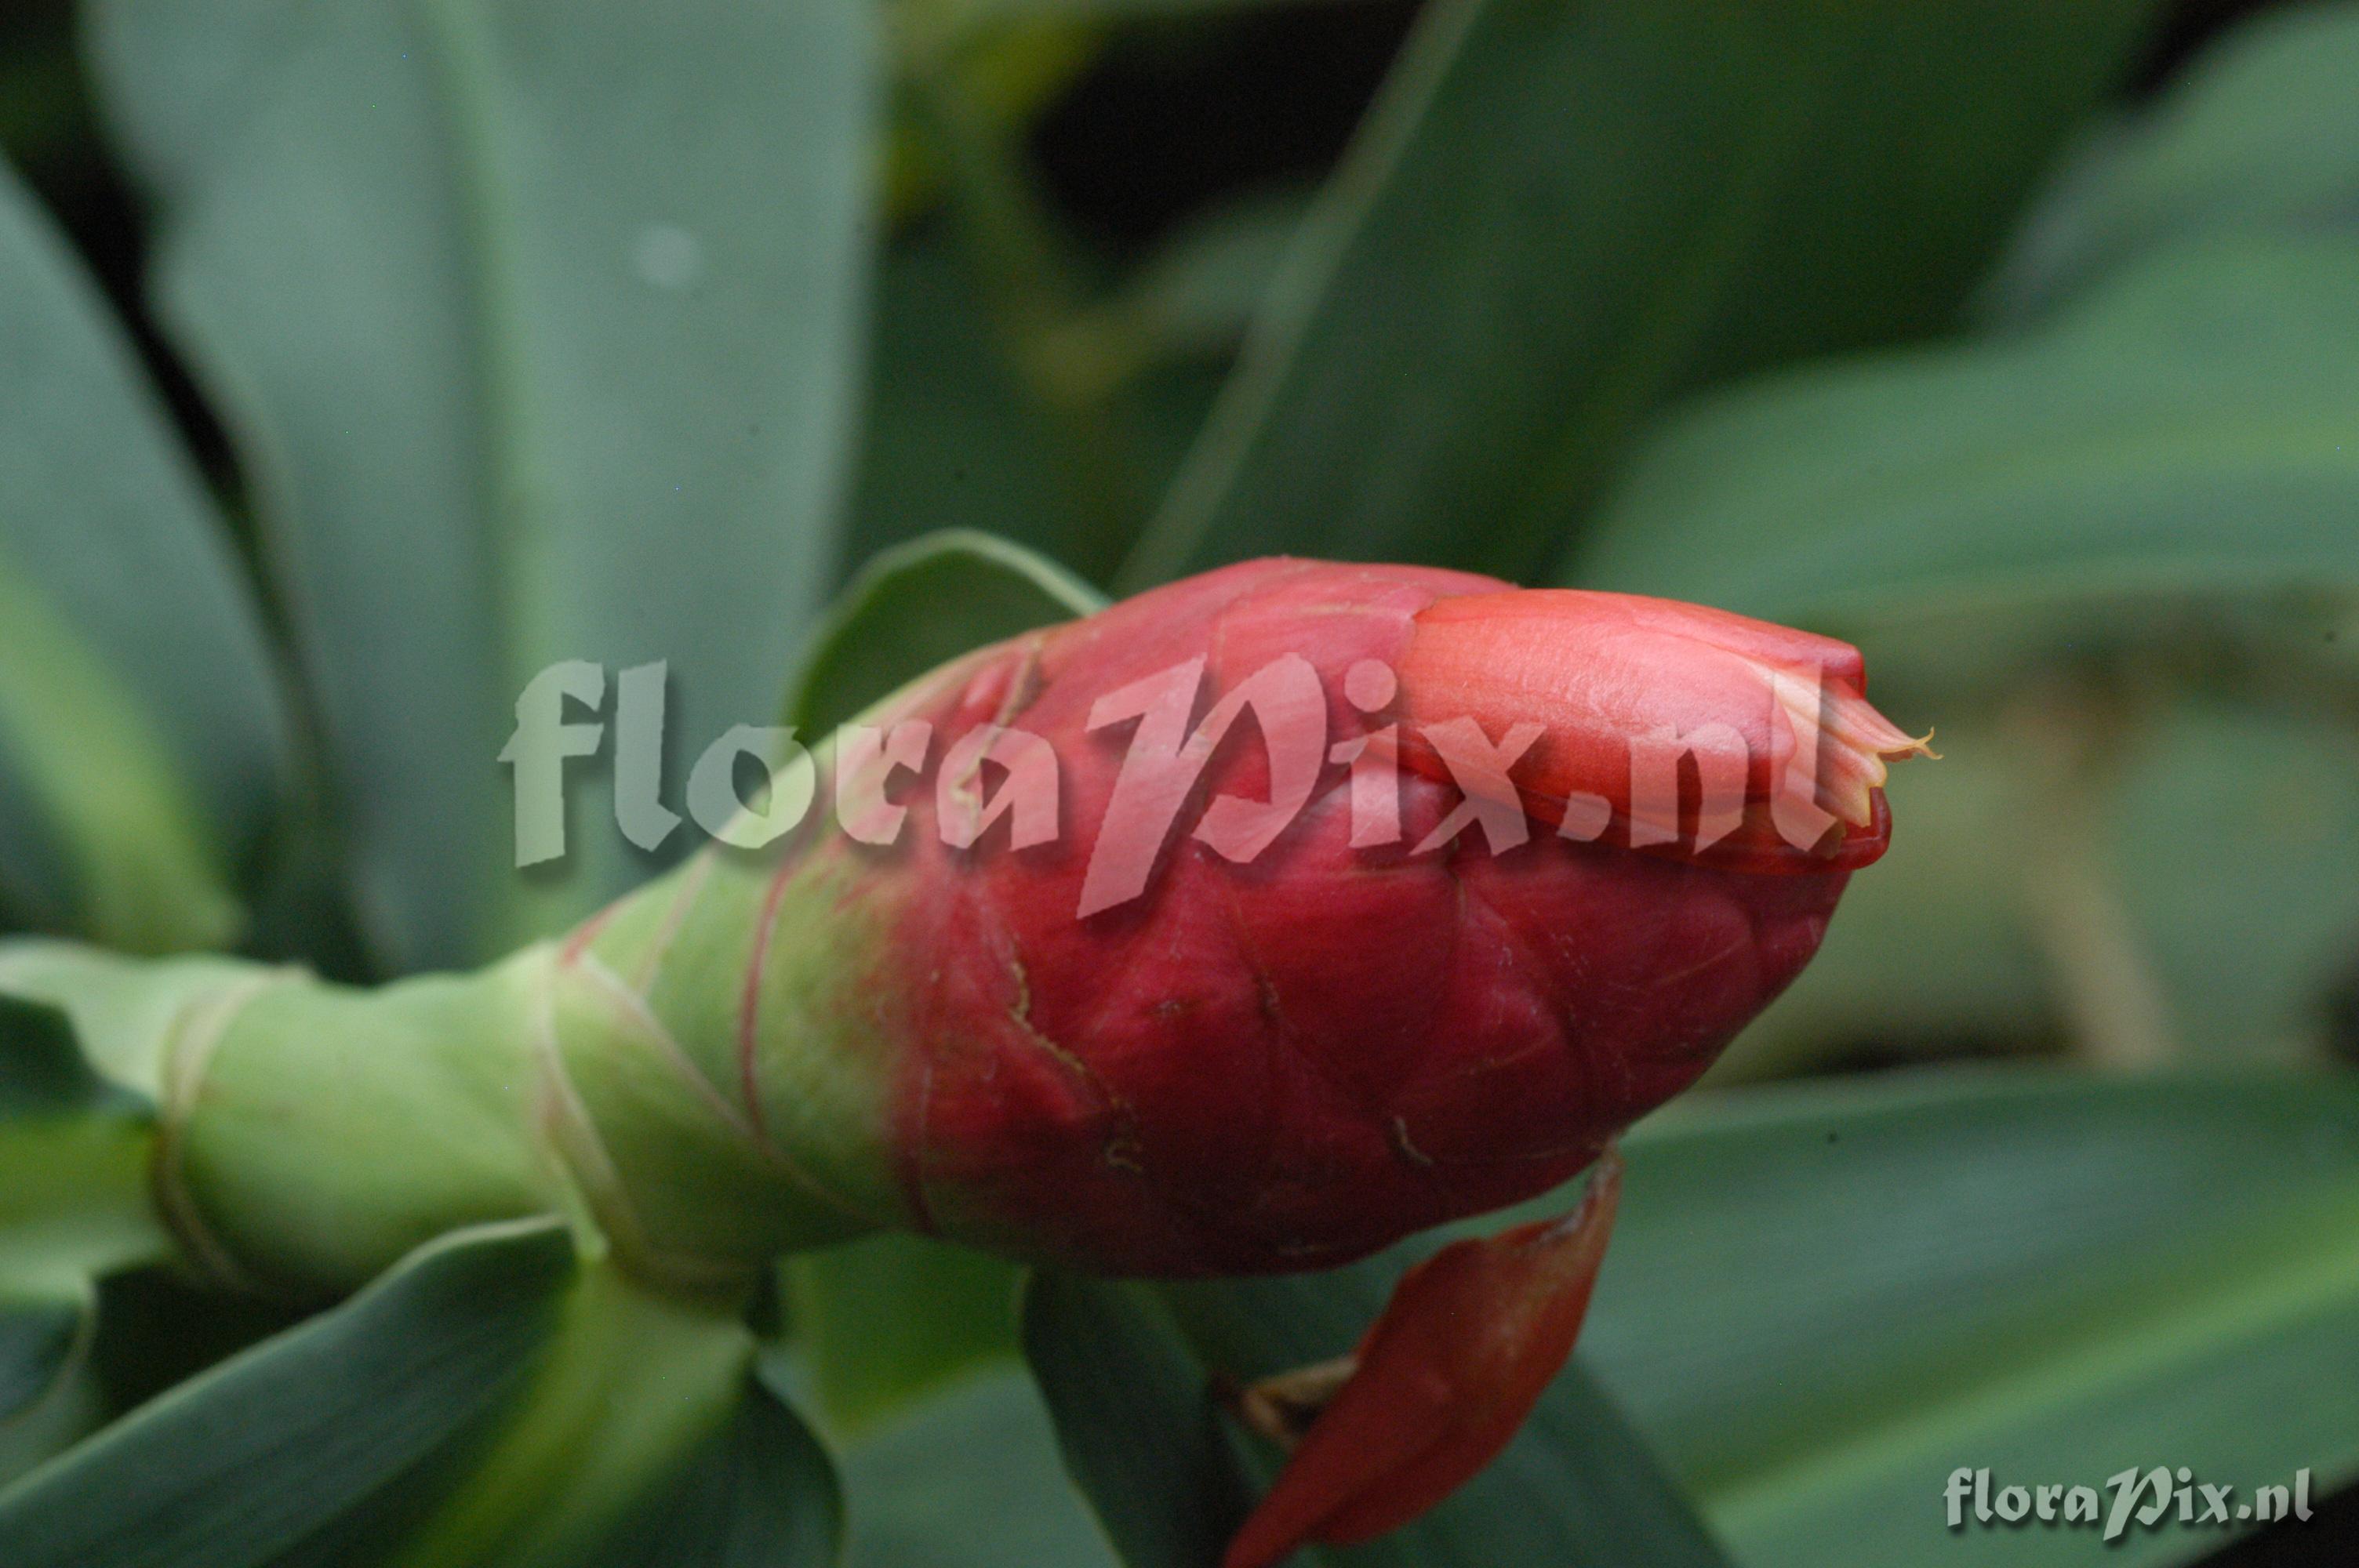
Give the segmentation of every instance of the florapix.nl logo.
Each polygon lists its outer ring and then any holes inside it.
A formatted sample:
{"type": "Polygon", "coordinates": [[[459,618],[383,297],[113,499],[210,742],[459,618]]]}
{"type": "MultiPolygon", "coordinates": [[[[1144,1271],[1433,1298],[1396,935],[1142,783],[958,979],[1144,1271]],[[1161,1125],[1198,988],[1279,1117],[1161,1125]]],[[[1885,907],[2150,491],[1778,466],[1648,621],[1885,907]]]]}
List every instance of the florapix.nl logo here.
{"type": "MultiPolygon", "coordinates": [[[[1082,730],[1087,738],[1129,734],[1103,810],[1088,827],[1091,851],[1075,914],[1082,919],[1139,897],[1180,828],[1226,861],[1246,865],[1274,846],[1324,787],[1347,790],[1351,846],[1368,849],[1404,842],[1400,773],[1413,753],[1456,790],[1456,806],[1416,839],[1409,854],[1434,854],[1472,835],[1493,855],[1527,844],[1536,823],[1566,841],[1674,845],[1701,856],[1752,820],[1797,850],[1812,852],[1841,827],[1821,789],[1840,737],[1821,671],[1763,665],[1759,742],[1727,722],[1655,727],[1622,740],[1613,794],[1571,789],[1536,800],[1518,776],[1550,743],[1548,725],[1525,719],[1493,733],[1471,715],[1401,719],[1397,672],[1377,660],[1358,660],[1342,673],[1339,705],[1308,657],[1284,654],[1223,690],[1213,690],[1201,654],[1096,696],[1082,730]],[[1260,747],[1259,796],[1201,787],[1225,749],[1260,747]]],[[[933,832],[961,851],[993,842],[1014,853],[1061,840],[1068,830],[1064,760],[1049,738],[1018,723],[976,722],[954,729],[922,716],[850,723],[809,742],[791,727],[735,724],[707,744],[687,773],[683,815],[665,803],[665,664],[624,668],[610,684],[602,665],[573,660],[546,668],[525,687],[501,761],[513,770],[516,864],[534,867],[565,855],[568,766],[613,748],[614,820],[630,843],[655,851],[690,823],[717,842],[753,852],[822,818],[858,842],[888,847],[909,829],[911,791],[929,797],[933,832]]]]}

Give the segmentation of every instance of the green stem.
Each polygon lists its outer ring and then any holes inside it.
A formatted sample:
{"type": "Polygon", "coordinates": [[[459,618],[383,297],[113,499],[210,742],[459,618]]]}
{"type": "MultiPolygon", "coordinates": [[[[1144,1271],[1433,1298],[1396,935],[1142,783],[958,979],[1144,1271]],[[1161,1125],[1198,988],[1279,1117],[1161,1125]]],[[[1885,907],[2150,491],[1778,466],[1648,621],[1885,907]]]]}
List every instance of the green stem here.
{"type": "Polygon", "coordinates": [[[2077,1054],[2094,1065],[2118,1071],[2148,1070],[2168,1065],[2180,1054],[2165,989],[2105,856],[2104,806],[2118,782],[2113,760],[2120,754],[2125,717],[2100,694],[2060,687],[2026,700],[2011,717],[2012,727],[2041,770],[2042,781],[2032,795],[2039,804],[2021,893],[2029,926],[2049,966],[2077,1054]]]}
{"type": "Polygon", "coordinates": [[[474,975],[418,978],[371,990],[329,984],[304,971],[216,958],[147,963],[60,943],[0,947],[0,989],[65,1009],[94,1068],[156,1102],[153,1200],[187,1260],[221,1280],[305,1295],[353,1289],[420,1243],[462,1226],[560,1213],[603,1238],[620,1264],[648,1280],[705,1292],[750,1280],[780,1253],[845,1238],[900,1217],[878,1066],[853,1002],[844,930],[827,922],[849,867],[825,853],[759,860],[713,849],[612,907],[561,943],[541,943],[474,975]]]}

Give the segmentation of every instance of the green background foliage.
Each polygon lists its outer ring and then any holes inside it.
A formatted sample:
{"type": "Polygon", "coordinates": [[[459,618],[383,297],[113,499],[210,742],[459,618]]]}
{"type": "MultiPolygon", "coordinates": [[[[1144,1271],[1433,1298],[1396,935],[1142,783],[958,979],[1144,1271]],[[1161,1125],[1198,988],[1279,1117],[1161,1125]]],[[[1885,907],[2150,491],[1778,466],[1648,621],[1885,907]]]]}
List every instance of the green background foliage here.
{"type": "MultiPolygon", "coordinates": [[[[483,960],[567,925],[660,864],[612,827],[610,776],[577,769],[562,866],[515,873],[501,745],[524,682],[556,660],[668,665],[670,803],[707,740],[778,713],[812,736],[942,658],[1202,566],[1272,552],[1420,561],[1721,604],[1858,642],[1883,708],[1946,752],[1894,781],[1895,849],[1856,884],[1820,959],[1694,1095],[1631,1135],[1625,1209],[1580,1355],[1498,1465],[1404,1532],[1317,1562],[1499,1567],[2193,1562],[2220,1531],[1942,1530],[1948,1472],[2093,1483],[2134,1462],[2254,1486],[2312,1466],[2321,1495],[2359,1476],[2359,9],[2169,5],[2158,0],[728,0],[563,6],[541,0],[44,0],[0,26],[0,928],[148,953],[242,951],[366,980],[483,960]],[[1273,158],[1238,149],[1324,93],[1336,112],[1273,158]]],[[[1430,1237],[1333,1274],[1165,1288],[1050,1275],[904,1237],[794,1258],[758,1321],[642,1295],[541,1227],[461,1232],[300,1322],[168,1279],[142,1184],[150,1108],[90,1079],[57,1015],[0,998],[0,1560],[14,1564],[521,1563],[1206,1568],[1276,1457],[1222,1414],[1212,1387],[1346,1351],[1430,1237]]]]}

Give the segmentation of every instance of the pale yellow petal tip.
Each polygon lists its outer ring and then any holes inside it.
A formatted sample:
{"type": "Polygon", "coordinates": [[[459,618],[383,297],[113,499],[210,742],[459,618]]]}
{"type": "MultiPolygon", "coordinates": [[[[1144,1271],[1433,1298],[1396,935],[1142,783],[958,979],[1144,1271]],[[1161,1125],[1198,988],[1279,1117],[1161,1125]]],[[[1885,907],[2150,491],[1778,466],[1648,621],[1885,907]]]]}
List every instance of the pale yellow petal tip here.
{"type": "Polygon", "coordinates": [[[1826,754],[1820,789],[1823,806],[1854,827],[1867,827],[1873,821],[1873,793],[1886,784],[1888,762],[1918,756],[1939,757],[1930,748],[1931,730],[1922,737],[1911,737],[1875,708],[1862,695],[1848,691],[1840,693],[1821,715],[1822,734],[1834,742],[1826,754]]]}
{"type": "Polygon", "coordinates": [[[1935,732],[1930,728],[1922,737],[1911,737],[1862,697],[1847,693],[1835,703],[1835,719],[1832,727],[1838,738],[1879,758],[1895,761],[1916,756],[1940,760],[1930,745],[1935,732]]]}

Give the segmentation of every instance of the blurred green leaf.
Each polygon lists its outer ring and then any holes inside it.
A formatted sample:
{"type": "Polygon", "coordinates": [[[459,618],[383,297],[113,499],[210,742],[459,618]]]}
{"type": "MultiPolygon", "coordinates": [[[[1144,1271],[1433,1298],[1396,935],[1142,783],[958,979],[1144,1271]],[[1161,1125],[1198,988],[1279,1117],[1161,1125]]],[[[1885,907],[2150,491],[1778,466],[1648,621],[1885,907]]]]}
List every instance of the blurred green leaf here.
{"type": "Polygon", "coordinates": [[[496,951],[584,911],[647,869],[584,798],[564,875],[517,877],[500,752],[517,692],[553,661],[670,664],[669,737],[685,756],[723,728],[774,711],[778,680],[832,570],[853,396],[877,68],[867,5],[850,0],[604,8],[451,0],[412,9],[179,0],[101,6],[92,36],[111,105],[166,214],[157,281],[168,322],[223,409],[250,473],[328,733],[366,926],[400,968],[451,963],[496,951]]]}
{"type": "Polygon", "coordinates": [[[2359,946],[2359,734],[2350,730],[2215,701],[2190,704],[2141,730],[2116,763],[2120,783],[2101,831],[2132,921],[2145,942],[2185,1044],[2212,1052],[2270,1046],[2317,1033],[2329,989],[2347,979],[2359,946]],[[2202,846],[2198,853],[2172,853],[2163,847],[2195,838],[2202,846]]]}
{"type": "Polygon", "coordinates": [[[1119,1568],[1116,1559],[1060,1467],[1053,1429],[1028,1377],[1013,1368],[968,1378],[845,1450],[842,1458],[850,1516],[845,1568],[1119,1568]]]}
{"type": "Polygon", "coordinates": [[[883,258],[877,280],[876,322],[855,504],[854,558],[948,526],[986,532],[1100,570],[1110,569],[1121,544],[1063,460],[1056,422],[1035,396],[958,251],[943,238],[922,235],[893,246],[883,258]]]}
{"type": "MultiPolygon", "coordinates": [[[[1940,1487],[1953,1467],[1990,1467],[2001,1481],[2102,1481],[2128,1465],[2189,1465],[2200,1479],[2255,1486],[2313,1466],[2322,1492],[2359,1471],[2359,1078],[2259,1076],[2098,1081],[2046,1072],[1953,1071],[1690,1098],[1631,1134],[1622,1216],[1582,1342],[1582,1356],[1680,1475],[1748,1568],[1919,1561],[1937,1540],[1946,1560],[2011,1564],[2087,1561],[2094,1541],[2081,1530],[1944,1530],[1940,1487]]],[[[2174,1528],[2136,1531],[2110,1555],[2127,1564],[2188,1560],[2216,1539],[2174,1528]]]]}
{"type": "Polygon", "coordinates": [[[152,1213],[148,1184],[153,1134],[143,1118],[86,1115],[63,1118],[28,1118],[0,1124],[0,1286],[50,1285],[170,1255],[172,1242],[152,1213]]]}
{"type": "Polygon", "coordinates": [[[1941,729],[1942,762],[1908,768],[1890,786],[1897,826],[1888,857],[1853,883],[1813,964],[1730,1051],[1723,1077],[1803,1068],[1865,1045],[1886,1056],[1952,1052],[1962,1046],[2043,1046],[2073,1026],[2070,933],[2057,931],[2053,896],[2071,875],[2097,872],[2165,1010],[2166,1048],[2238,1057],[2298,1056],[2317,1045],[2330,990],[2347,978],[2359,933],[2359,740],[2347,726],[2211,697],[2190,697],[2147,715],[2106,745],[2100,773],[2058,801],[2055,760],[2042,756],[2037,736],[1979,714],[1941,729]]]}
{"type": "MultiPolygon", "coordinates": [[[[2282,627],[2307,594],[2348,606],[2359,579],[2359,240],[2220,240],[2175,249],[2097,290],[2038,330],[1969,346],[1918,351],[1795,373],[1703,401],[1673,419],[1645,453],[1564,576],[1582,584],[1685,598],[1832,633],[1860,643],[1887,699],[1897,687],[1914,702],[2004,687],[2025,670],[2084,663],[2217,623],[2221,607],[2261,604],[2282,627]]],[[[1904,724],[1940,718],[1902,707],[1904,724]]]]}
{"type": "Polygon", "coordinates": [[[956,27],[1049,19],[1103,21],[1215,14],[1282,5],[1343,4],[1348,0],[947,0],[943,7],[948,27],[956,27]]]}
{"type": "Polygon", "coordinates": [[[1309,199],[1297,191],[1281,189],[1251,193],[1193,218],[1128,278],[1111,308],[1127,330],[1163,354],[1222,358],[1234,351],[1305,220],[1309,199]]]}
{"type": "Polygon", "coordinates": [[[976,264],[936,224],[893,245],[883,256],[850,559],[945,528],[985,532],[1043,553],[1093,581],[1109,578],[1143,519],[1126,493],[1133,478],[1158,486],[1179,464],[1219,385],[1244,277],[1211,276],[1216,270],[1250,271],[1252,237],[1207,237],[1205,254],[1172,256],[1101,302],[1073,302],[1053,319],[1013,322],[993,309],[976,264]]]}
{"type": "Polygon", "coordinates": [[[588,1568],[825,1568],[837,1561],[842,1510],[832,1464],[810,1433],[778,1398],[756,1381],[750,1384],[738,1413],[714,1445],[690,1461],[675,1490],[615,1536],[589,1561],[588,1568]]]}
{"type": "Polygon", "coordinates": [[[1562,530],[1620,460],[1627,434],[1669,394],[1810,353],[1924,334],[1946,325],[2059,139],[2115,79],[2142,37],[2147,0],[1869,6],[1823,0],[1734,7],[1710,0],[1640,5],[1535,0],[1444,0],[1429,10],[1352,152],[1282,268],[1234,383],[1123,577],[1126,588],[1262,551],[1436,561],[1527,575],[1558,549],[1562,530]]]}
{"type": "Polygon", "coordinates": [[[827,1459],[793,1415],[752,1379],[755,1342],[731,1304],[655,1294],[601,1260],[578,1264],[562,1228],[537,1224],[463,1232],[427,1248],[347,1304],[278,1335],[160,1397],[0,1496],[0,1552],[14,1568],[47,1563],[299,1568],[661,1568],[668,1564],[828,1563],[838,1515],[827,1459]]]}
{"type": "Polygon", "coordinates": [[[1202,1367],[1147,1288],[1044,1271],[1032,1276],[1026,1290],[1023,1321],[1026,1355],[1054,1419],[1065,1465],[1087,1496],[1127,1568],[1213,1568],[1252,1505],[1244,1469],[1220,1426],[1202,1367]]]}
{"type": "Polygon", "coordinates": [[[946,659],[1031,629],[1090,613],[1104,603],[1102,596],[1052,561],[1003,540],[966,530],[951,530],[926,536],[881,554],[851,583],[809,645],[790,691],[787,716],[806,733],[824,733],[946,659]]]}
{"type": "Polygon", "coordinates": [[[468,1568],[493,1562],[509,1568],[554,1568],[584,1561],[613,1531],[631,1525],[630,1509],[651,1492],[663,1498],[689,1463],[727,1428],[747,1394],[756,1344],[731,1304],[705,1304],[657,1293],[633,1282],[605,1261],[581,1268],[523,1386],[465,1459],[463,1473],[409,1530],[389,1563],[397,1568],[468,1568]]]}
{"type": "Polygon", "coordinates": [[[787,1304],[797,1344],[810,1369],[821,1409],[834,1432],[860,1431],[984,1364],[1012,1358],[1017,1351],[1015,1301],[1021,1271],[1010,1263],[975,1251],[910,1235],[886,1234],[791,1258],[784,1265],[787,1304]]]}
{"type": "Polygon", "coordinates": [[[1714,1071],[1722,1080],[1806,1071],[1864,1047],[1904,1058],[2004,1045],[2026,1050],[2053,1044],[2060,1015],[2047,952],[2032,928],[2026,907],[2028,882],[2045,849],[2025,827],[2040,819],[2039,795],[2047,775],[1995,723],[1951,722],[1944,712],[1939,764],[1904,768],[1888,785],[1896,826],[1887,856],[1849,886],[1817,956],[1788,989],[1738,1037],[1714,1071]]]}
{"type": "Polygon", "coordinates": [[[129,1098],[103,1081],[81,1052],[65,1012],[58,1008],[0,993],[0,1122],[104,1112],[129,1098]]]}
{"type": "Polygon", "coordinates": [[[540,1227],[472,1233],[430,1247],[353,1301],[203,1375],[0,1491],[0,1559],[15,1568],[260,1568],[364,1500],[489,1411],[516,1385],[553,1326],[573,1252],[562,1228],[540,1227]]]}
{"type": "Polygon", "coordinates": [[[121,100],[108,105],[111,129],[152,195],[169,197],[188,189],[225,156],[265,102],[271,78],[303,42],[302,31],[288,25],[301,7],[288,0],[79,0],[77,24],[97,72],[121,90],[121,100]]]}
{"type": "Polygon", "coordinates": [[[40,1298],[0,1290],[0,1430],[30,1413],[71,1372],[90,1342],[93,1303],[86,1288],[73,1292],[57,1292],[40,1298]]]}
{"type": "Polygon", "coordinates": [[[2338,5],[2278,8],[2257,16],[2207,49],[2154,108],[2097,135],[2065,166],[2033,211],[1991,291],[1991,304],[2005,319],[2036,317],[2139,257],[2188,239],[2222,232],[2359,230],[2359,6],[2338,5]]]}
{"type": "Polygon", "coordinates": [[[0,169],[0,896],[27,924],[73,930],[126,948],[158,950],[220,945],[234,935],[239,915],[229,887],[232,862],[253,850],[280,794],[286,744],[263,637],[204,487],[95,287],[12,173],[0,169]]]}
{"type": "Polygon", "coordinates": [[[96,1395],[97,1384],[86,1356],[68,1368],[53,1387],[17,1417],[0,1424],[0,1488],[66,1448],[93,1429],[102,1418],[96,1395]]]}
{"type": "Polygon", "coordinates": [[[151,1117],[139,1098],[98,1079],[81,1054],[63,1014],[55,1009],[0,994],[0,1299],[82,1300],[93,1276],[168,1254],[171,1243],[154,1214],[150,1195],[151,1117]]]}

